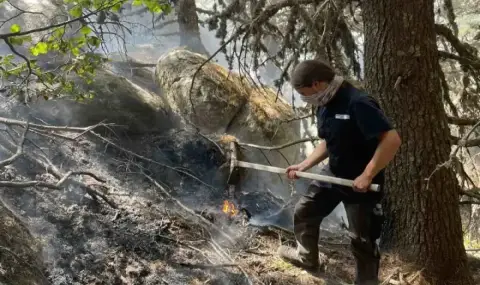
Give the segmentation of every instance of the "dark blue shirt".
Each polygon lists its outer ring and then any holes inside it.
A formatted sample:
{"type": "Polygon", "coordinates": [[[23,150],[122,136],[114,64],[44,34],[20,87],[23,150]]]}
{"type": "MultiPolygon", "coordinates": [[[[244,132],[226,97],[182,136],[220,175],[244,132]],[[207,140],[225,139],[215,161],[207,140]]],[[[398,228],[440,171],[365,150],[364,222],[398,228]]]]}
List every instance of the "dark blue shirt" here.
{"type": "MultiPolygon", "coordinates": [[[[359,176],[363,172],[373,156],[379,143],[379,136],[383,133],[392,129],[392,125],[381,109],[379,105],[373,98],[362,91],[354,87],[348,83],[344,83],[340,88],[335,96],[326,106],[318,108],[317,113],[318,136],[326,141],[329,157],[329,166],[331,171],[334,175],[342,178],[353,179],[359,176]]],[[[383,170],[372,181],[373,183],[384,184],[384,172],[383,170]]]]}

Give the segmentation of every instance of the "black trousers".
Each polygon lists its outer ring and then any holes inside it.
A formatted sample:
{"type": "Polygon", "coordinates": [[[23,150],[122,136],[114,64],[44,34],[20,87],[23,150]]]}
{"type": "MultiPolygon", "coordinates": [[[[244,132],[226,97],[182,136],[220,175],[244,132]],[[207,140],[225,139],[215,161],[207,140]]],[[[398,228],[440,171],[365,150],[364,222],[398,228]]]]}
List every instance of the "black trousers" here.
{"type": "MultiPolygon", "coordinates": [[[[295,207],[294,218],[294,231],[297,241],[297,249],[301,259],[314,260],[318,259],[318,245],[320,225],[323,219],[329,215],[341,201],[344,203],[348,219],[350,234],[351,232],[351,250],[356,261],[356,284],[363,285],[378,284],[378,272],[379,268],[380,254],[376,241],[380,236],[381,229],[383,222],[383,214],[380,203],[381,194],[372,192],[362,193],[356,192],[350,188],[319,182],[312,182],[304,195],[300,198],[295,207]]],[[[321,173],[324,175],[333,175],[326,166],[321,173]]]]}

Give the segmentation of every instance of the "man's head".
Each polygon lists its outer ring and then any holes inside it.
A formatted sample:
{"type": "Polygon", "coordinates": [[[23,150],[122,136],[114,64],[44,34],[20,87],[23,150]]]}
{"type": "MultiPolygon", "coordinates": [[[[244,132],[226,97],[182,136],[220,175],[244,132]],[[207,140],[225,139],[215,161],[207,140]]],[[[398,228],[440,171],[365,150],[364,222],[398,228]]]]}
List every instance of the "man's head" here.
{"type": "Polygon", "coordinates": [[[322,92],[327,89],[328,85],[333,79],[335,77],[335,73],[333,69],[326,63],[320,60],[306,60],[299,63],[294,69],[290,77],[291,78],[290,82],[297,92],[304,96],[310,96],[319,92],[322,92]]]}

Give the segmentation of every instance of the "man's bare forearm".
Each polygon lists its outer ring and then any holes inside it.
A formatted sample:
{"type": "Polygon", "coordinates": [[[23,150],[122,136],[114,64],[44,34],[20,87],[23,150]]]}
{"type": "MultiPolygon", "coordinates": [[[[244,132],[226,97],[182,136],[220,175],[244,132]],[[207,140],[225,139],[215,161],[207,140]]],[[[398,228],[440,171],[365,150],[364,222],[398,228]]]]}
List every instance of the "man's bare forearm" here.
{"type": "Polygon", "coordinates": [[[365,169],[364,174],[372,179],[392,161],[399,148],[401,144],[401,140],[398,134],[395,130],[391,130],[383,135],[375,153],[373,157],[365,169]]]}
{"type": "Polygon", "coordinates": [[[301,163],[303,170],[307,170],[318,164],[324,160],[328,157],[327,147],[326,146],[326,142],[322,141],[306,159],[301,163]]]}

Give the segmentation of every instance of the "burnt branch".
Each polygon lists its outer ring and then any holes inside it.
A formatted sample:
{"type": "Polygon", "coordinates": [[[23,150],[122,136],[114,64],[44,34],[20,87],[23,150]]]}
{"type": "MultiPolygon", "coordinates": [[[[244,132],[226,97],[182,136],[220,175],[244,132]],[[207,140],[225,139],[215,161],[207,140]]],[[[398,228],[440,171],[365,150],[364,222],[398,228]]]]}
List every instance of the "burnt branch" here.
{"type": "Polygon", "coordinates": [[[0,168],[2,168],[6,166],[11,164],[23,154],[23,149],[26,137],[26,135],[28,131],[28,122],[27,124],[18,144],[17,143],[16,151],[12,156],[0,162],[0,168]]]}

